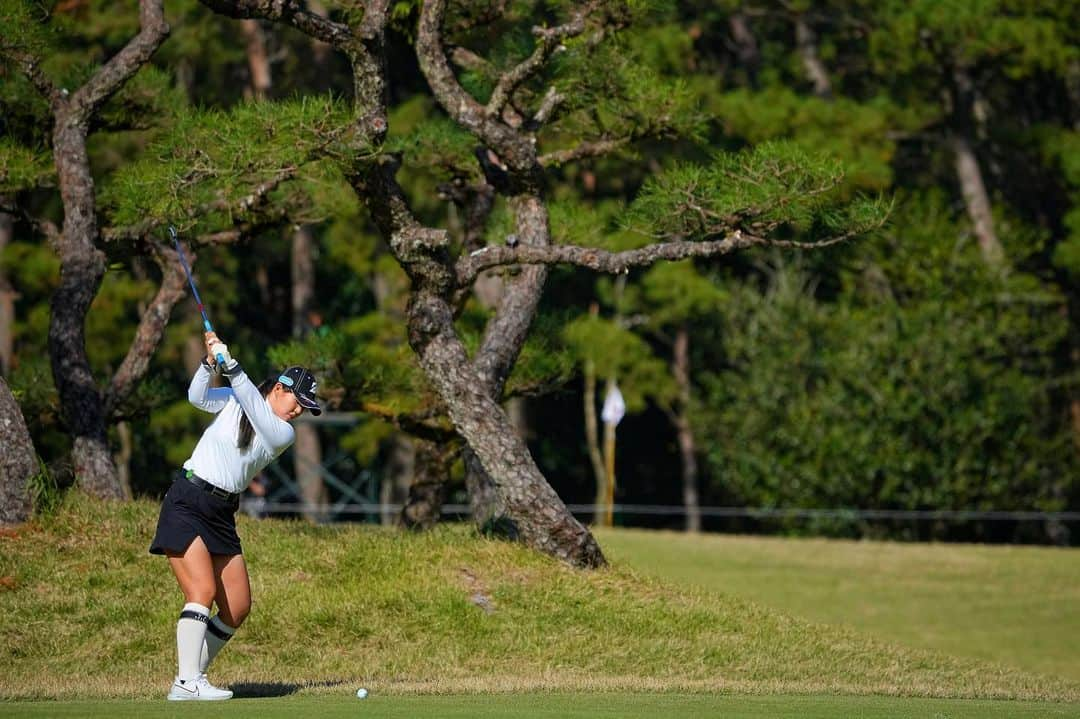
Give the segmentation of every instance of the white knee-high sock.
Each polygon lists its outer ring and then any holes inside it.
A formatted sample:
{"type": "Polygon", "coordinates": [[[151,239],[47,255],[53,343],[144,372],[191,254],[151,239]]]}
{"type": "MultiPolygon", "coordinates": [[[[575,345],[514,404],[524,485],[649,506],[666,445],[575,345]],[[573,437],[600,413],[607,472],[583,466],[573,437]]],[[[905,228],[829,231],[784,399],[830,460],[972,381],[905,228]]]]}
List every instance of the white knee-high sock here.
{"type": "Polygon", "coordinates": [[[190,602],[185,604],[177,624],[178,678],[182,681],[188,681],[196,679],[200,672],[199,667],[201,652],[205,637],[209,615],[209,607],[194,602],[190,602]]]}
{"type": "Polygon", "coordinates": [[[226,624],[221,620],[220,615],[215,615],[208,623],[200,661],[200,672],[205,673],[209,665],[218,653],[235,633],[236,629],[226,624]]]}

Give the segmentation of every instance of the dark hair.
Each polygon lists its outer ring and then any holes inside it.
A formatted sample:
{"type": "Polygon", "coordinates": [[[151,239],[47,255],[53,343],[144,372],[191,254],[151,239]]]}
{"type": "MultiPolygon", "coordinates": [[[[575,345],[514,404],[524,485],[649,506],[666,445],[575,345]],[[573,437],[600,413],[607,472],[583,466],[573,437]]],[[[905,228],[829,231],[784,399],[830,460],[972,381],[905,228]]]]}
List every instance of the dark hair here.
{"type": "MultiPolygon", "coordinates": [[[[239,422],[239,429],[237,443],[238,449],[245,451],[250,447],[254,434],[254,430],[250,421],[245,412],[241,408],[241,414],[239,422]]],[[[275,373],[258,384],[258,390],[264,398],[268,395],[277,382],[278,373],[275,373]]]]}

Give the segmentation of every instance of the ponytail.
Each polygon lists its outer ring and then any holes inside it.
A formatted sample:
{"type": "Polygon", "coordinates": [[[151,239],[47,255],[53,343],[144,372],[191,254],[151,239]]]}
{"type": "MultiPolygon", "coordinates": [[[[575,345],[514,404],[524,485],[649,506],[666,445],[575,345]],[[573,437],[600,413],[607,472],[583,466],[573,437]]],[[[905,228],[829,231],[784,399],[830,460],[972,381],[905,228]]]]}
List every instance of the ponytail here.
{"type": "MultiPolygon", "coordinates": [[[[249,419],[241,407],[241,415],[239,421],[239,428],[237,442],[237,448],[242,451],[246,451],[250,448],[254,435],[254,429],[249,419]]],[[[260,393],[264,398],[268,395],[275,385],[277,381],[277,373],[264,380],[257,386],[260,393]]]]}

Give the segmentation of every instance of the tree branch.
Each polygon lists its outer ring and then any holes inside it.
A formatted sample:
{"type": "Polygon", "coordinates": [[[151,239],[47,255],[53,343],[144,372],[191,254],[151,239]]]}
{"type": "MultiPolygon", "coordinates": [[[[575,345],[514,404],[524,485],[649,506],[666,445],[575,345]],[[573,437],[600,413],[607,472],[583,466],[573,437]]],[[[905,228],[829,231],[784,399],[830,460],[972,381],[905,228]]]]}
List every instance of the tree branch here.
{"type": "MultiPolygon", "coordinates": [[[[305,8],[303,4],[294,0],[201,0],[203,5],[220,14],[239,19],[257,18],[281,22],[292,26],[307,35],[322,41],[340,50],[347,50],[354,44],[353,31],[347,25],[332,21],[305,8]]],[[[376,5],[381,4],[376,2],[368,5],[376,5]]]]}
{"type": "Polygon", "coordinates": [[[52,108],[66,96],[56,87],[40,68],[40,60],[32,54],[23,50],[7,49],[3,52],[15,60],[22,71],[38,91],[49,103],[52,108]]]}
{"type": "Polygon", "coordinates": [[[575,147],[543,154],[537,159],[543,167],[558,166],[581,159],[603,156],[612,152],[630,143],[635,137],[629,136],[617,138],[583,142],[575,147]]]}
{"type": "Polygon", "coordinates": [[[523,135],[499,121],[498,116],[490,116],[485,108],[461,86],[450,67],[442,42],[442,27],[446,10],[446,0],[425,0],[421,12],[416,43],[417,54],[421,69],[436,99],[453,120],[496,151],[503,161],[517,171],[531,171],[535,166],[535,148],[523,135]]]}
{"type": "Polygon", "coordinates": [[[498,266],[520,264],[544,265],[565,264],[575,265],[601,272],[616,274],[627,272],[629,268],[648,266],[662,260],[674,261],[695,257],[710,257],[723,255],[739,249],[761,245],[807,249],[815,249],[839,243],[863,231],[858,230],[817,242],[801,242],[769,239],[736,231],[719,240],[699,241],[680,240],[656,243],[633,250],[611,252],[597,248],[571,245],[506,247],[502,246],[489,246],[458,259],[456,266],[456,277],[459,286],[469,286],[480,272],[498,266]]]}
{"type": "Polygon", "coordinates": [[[128,42],[122,50],[111,58],[81,87],[71,96],[70,105],[75,116],[84,121],[146,63],[169,34],[169,27],[165,20],[162,0],[140,0],[140,32],[128,42]]]}
{"type": "Polygon", "coordinates": [[[54,222],[50,220],[33,216],[17,203],[9,200],[6,196],[0,196],[0,211],[13,215],[19,216],[45,238],[52,246],[60,240],[60,230],[54,222]]]}
{"type": "Polygon", "coordinates": [[[173,308],[184,297],[186,276],[175,250],[163,243],[151,243],[150,250],[162,272],[162,281],[157,293],[143,314],[133,341],[122,363],[114,375],[104,398],[106,417],[113,417],[121,405],[145,376],[151,359],[161,341],[173,308]]]}
{"type": "MultiPolygon", "coordinates": [[[[253,187],[251,191],[233,203],[220,198],[186,213],[185,219],[193,219],[215,211],[234,212],[249,215],[266,206],[268,195],[282,183],[295,177],[299,170],[299,167],[292,166],[281,169],[271,178],[253,187]]],[[[165,224],[165,220],[158,218],[151,218],[128,226],[105,228],[101,234],[106,241],[135,240],[139,239],[165,224]]],[[[234,221],[234,225],[240,226],[244,223],[234,221]]]]}
{"type": "Polygon", "coordinates": [[[516,89],[539,71],[556,51],[564,40],[581,34],[585,28],[585,18],[594,11],[598,3],[594,1],[580,7],[569,22],[562,25],[550,28],[534,27],[532,31],[539,41],[532,54],[525,60],[501,76],[486,107],[487,114],[492,117],[498,117],[516,89]]]}

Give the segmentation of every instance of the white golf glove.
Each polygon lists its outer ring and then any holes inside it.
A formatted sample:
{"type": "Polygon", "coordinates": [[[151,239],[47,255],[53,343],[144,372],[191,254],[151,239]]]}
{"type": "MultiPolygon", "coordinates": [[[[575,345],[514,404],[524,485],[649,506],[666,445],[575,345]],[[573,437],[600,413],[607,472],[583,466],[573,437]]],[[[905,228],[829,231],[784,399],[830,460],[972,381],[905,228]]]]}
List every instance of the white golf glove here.
{"type": "Polygon", "coordinates": [[[226,344],[219,342],[217,342],[210,346],[210,353],[220,365],[227,365],[233,361],[226,344]]]}
{"type": "Polygon", "coordinates": [[[240,370],[240,364],[230,355],[227,344],[217,342],[210,346],[210,351],[215,359],[215,371],[230,377],[235,374],[240,370]],[[220,355],[221,360],[217,360],[220,355]]]}

